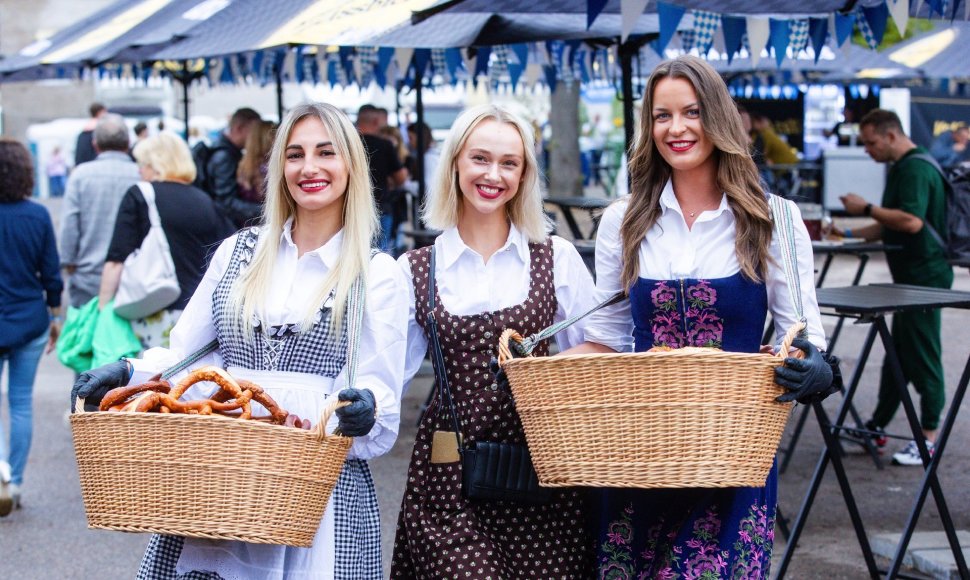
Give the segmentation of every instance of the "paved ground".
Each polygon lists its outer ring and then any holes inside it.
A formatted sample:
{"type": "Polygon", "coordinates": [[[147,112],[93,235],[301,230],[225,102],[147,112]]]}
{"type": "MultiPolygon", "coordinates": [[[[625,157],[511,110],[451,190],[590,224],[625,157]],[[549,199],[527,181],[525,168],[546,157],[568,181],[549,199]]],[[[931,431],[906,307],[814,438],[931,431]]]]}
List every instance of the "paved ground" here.
{"type": "MultiPolygon", "coordinates": [[[[43,358],[35,390],[35,439],[26,477],[24,508],[0,520],[0,578],[23,579],[70,578],[132,578],[147,539],[144,535],[87,530],[81,499],[69,428],[64,416],[72,375],[51,356],[43,358]]],[[[788,578],[865,578],[861,555],[834,478],[830,473],[822,487],[788,578]]],[[[854,453],[845,460],[870,536],[900,531],[920,477],[920,469],[890,467],[878,472],[867,457],[854,453]]],[[[371,463],[382,508],[385,554],[389,554],[396,517],[404,485],[406,467],[415,431],[414,423],[431,381],[426,373],[417,379],[404,401],[401,436],[391,453],[371,463]]],[[[970,489],[966,475],[970,467],[970,420],[957,423],[939,475],[958,529],[970,530],[970,489]]],[[[781,477],[779,505],[791,515],[796,511],[821,448],[819,430],[810,424],[796,451],[790,470],[781,477]]],[[[944,316],[946,378],[951,391],[970,351],[970,312],[947,311],[944,316]]],[[[874,402],[882,349],[875,348],[857,402],[866,417],[874,402]]],[[[849,325],[844,331],[838,350],[851,373],[866,327],[849,325]]],[[[851,258],[842,258],[830,274],[828,286],[847,285],[855,266],[851,258]]],[[[888,272],[883,262],[874,258],[863,282],[889,281],[888,272]]],[[[941,530],[936,508],[929,502],[920,523],[920,530],[941,530]]],[[[957,273],[956,289],[970,290],[970,277],[965,269],[957,273]]],[[[902,432],[906,424],[898,417],[891,429],[902,432]]],[[[782,553],[785,544],[779,539],[775,545],[776,556],[782,553]]],[[[828,401],[827,407],[834,408],[838,401],[828,401]]]]}

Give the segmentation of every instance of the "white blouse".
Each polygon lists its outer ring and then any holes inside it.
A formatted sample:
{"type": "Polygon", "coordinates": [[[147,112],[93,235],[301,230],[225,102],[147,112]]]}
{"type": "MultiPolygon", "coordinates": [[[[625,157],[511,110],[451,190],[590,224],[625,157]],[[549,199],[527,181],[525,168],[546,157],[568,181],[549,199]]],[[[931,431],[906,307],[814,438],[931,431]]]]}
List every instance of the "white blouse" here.
{"type": "MultiPolygon", "coordinates": [[[[732,276],[740,270],[735,250],[736,227],[734,215],[724,194],[717,209],[702,212],[689,230],[669,180],[660,197],[661,212],[656,224],[648,231],[639,248],[639,276],[652,279],[704,278],[708,279],[732,276]]],[[[630,199],[625,196],[607,208],[602,217],[598,231],[595,252],[597,291],[600,300],[613,295],[621,289],[622,253],[620,227],[630,199]]],[[[808,233],[793,202],[787,201],[792,207],[798,274],[800,281],[803,309],[810,341],[820,348],[825,348],[826,343],[815,292],[813,251],[808,233]]],[[[633,323],[629,299],[591,315],[586,328],[586,339],[621,352],[631,351],[633,347],[633,323]]],[[[769,313],[774,317],[775,344],[779,344],[785,332],[796,321],[795,308],[788,290],[778,240],[773,237],[769,250],[770,256],[766,284],[769,313]]]]}
{"type": "MultiPolygon", "coordinates": [[[[356,387],[371,389],[377,401],[377,423],[367,436],[355,438],[349,456],[366,459],[380,455],[390,450],[398,434],[405,359],[407,298],[413,294],[407,291],[406,278],[388,254],[376,254],[370,262],[356,387]]],[[[258,316],[268,326],[302,321],[305,306],[314,298],[320,284],[340,257],[342,230],[321,247],[300,256],[292,239],[289,221],[284,229],[274,269],[271,287],[265,306],[256,309],[258,316]]],[[[227,270],[237,236],[224,240],[215,252],[206,273],[171,333],[169,349],[149,349],[141,360],[133,361],[136,373],[130,384],[137,384],[177,362],[216,338],[212,301],[213,292],[227,270]]],[[[334,381],[332,394],[346,387],[346,368],[334,381]]],[[[213,364],[223,366],[217,351],[195,365],[213,364]]]]}
{"type": "MultiPolygon", "coordinates": [[[[512,307],[525,301],[530,287],[530,252],[528,238],[512,224],[506,243],[486,263],[483,257],[464,243],[455,227],[447,229],[435,241],[436,262],[435,277],[442,305],[450,313],[457,316],[465,316],[512,307]]],[[[555,323],[595,306],[594,286],[591,275],[577,250],[568,241],[552,235],[554,284],[558,306],[554,318],[555,323]]],[[[407,278],[409,311],[407,333],[408,342],[405,378],[408,382],[419,369],[429,346],[422,327],[416,320],[414,285],[407,256],[402,256],[397,260],[401,270],[407,278]]],[[[584,342],[585,319],[554,335],[561,350],[584,342]]]]}

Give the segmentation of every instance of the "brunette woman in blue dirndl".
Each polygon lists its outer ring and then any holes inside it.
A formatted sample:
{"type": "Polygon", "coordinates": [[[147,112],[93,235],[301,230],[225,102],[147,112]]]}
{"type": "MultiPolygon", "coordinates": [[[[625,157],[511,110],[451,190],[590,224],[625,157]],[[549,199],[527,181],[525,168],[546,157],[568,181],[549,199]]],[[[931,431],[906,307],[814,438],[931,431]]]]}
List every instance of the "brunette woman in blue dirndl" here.
{"type": "MultiPolygon", "coordinates": [[[[789,389],[780,399],[809,401],[829,390],[832,373],[820,350],[825,344],[813,284],[813,257],[810,241],[794,204],[788,203],[795,222],[787,259],[796,266],[792,293],[786,280],[781,241],[774,235],[769,203],[749,154],[739,115],[720,77],[706,62],[687,55],[658,65],[648,82],[638,140],[631,157],[632,195],[611,205],[603,215],[596,243],[597,288],[602,297],[626,290],[628,299],[591,315],[586,331],[586,343],[566,353],[646,351],[654,347],[714,347],[727,351],[755,353],[773,348],[760,345],[767,314],[774,317],[776,341],[797,321],[800,302],[808,334],[792,343],[805,353],[805,360],[786,359],[786,366],[776,372],[776,382],[789,389]]],[[[778,472],[773,466],[762,488],[600,489],[591,491],[591,530],[595,539],[597,575],[601,578],[671,579],[766,578],[772,553],[778,472]]],[[[687,424],[669,427],[688,430],[697,427],[687,424]]]]}

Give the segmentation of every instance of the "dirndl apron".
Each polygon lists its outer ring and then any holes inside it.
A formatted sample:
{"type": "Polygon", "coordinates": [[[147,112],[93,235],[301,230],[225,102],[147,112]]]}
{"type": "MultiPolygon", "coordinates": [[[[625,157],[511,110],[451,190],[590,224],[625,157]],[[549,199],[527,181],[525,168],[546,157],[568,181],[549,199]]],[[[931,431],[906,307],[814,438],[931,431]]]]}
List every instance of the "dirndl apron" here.
{"type": "MultiPolygon", "coordinates": [[[[155,535],[150,542],[138,574],[139,579],[231,580],[240,579],[378,579],[382,577],[379,512],[374,485],[366,461],[348,458],[339,477],[312,546],[307,548],[155,535]]],[[[303,335],[298,332],[299,324],[280,325],[264,330],[260,320],[254,319],[255,339],[245,336],[230,322],[229,299],[234,281],[252,258],[259,232],[259,228],[250,228],[240,233],[226,273],[213,293],[213,315],[223,361],[232,376],[257,383],[286,410],[316,423],[334,390],[334,380],[345,367],[347,343],[346,324],[339,338],[329,332],[331,299],[322,306],[312,329],[303,335]]],[[[254,415],[263,408],[254,405],[254,415]]]]}

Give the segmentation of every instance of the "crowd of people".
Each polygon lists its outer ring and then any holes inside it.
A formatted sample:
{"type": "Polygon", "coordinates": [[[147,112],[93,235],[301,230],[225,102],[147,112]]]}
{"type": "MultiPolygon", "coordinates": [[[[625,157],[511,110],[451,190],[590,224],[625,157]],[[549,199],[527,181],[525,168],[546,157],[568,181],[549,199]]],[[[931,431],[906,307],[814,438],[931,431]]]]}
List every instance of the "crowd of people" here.
{"type": "MultiPolygon", "coordinates": [[[[770,123],[737,107],[717,72],[700,58],[684,56],[659,64],[647,81],[637,139],[630,153],[631,193],[606,208],[596,240],[596,283],[572,243],[554,235],[544,205],[533,124],[497,104],[472,107],[459,115],[439,150],[427,126],[388,127],[386,111],[366,104],[353,121],[338,108],[318,102],[296,106],[275,126],[250,109],[237,110],[215,143],[193,149],[167,132],[149,136],[132,146],[122,117],[92,108],[91,145],[96,157],[76,167],[66,182],[58,250],[49,215],[28,199],[32,186],[29,153],[18,143],[0,139],[0,222],[16,257],[0,266],[1,322],[18,331],[0,333],[0,360],[10,362],[11,450],[0,449],[0,517],[20,504],[30,432],[30,394],[40,352],[54,344],[61,329],[62,274],[73,309],[95,301],[98,310],[111,308],[129,256],[143,244],[156,211],[171,249],[181,295],[165,309],[130,323],[144,353],[80,372],[70,393],[92,410],[112,388],[142,382],[215,340],[219,347],[205,359],[263,387],[285,408],[301,417],[317,417],[332,396],[350,404],[336,411],[339,432],[355,439],[312,547],[304,548],[154,535],[142,560],[138,578],[381,578],[379,507],[367,460],[388,452],[398,436],[402,396],[431,349],[438,383],[421,420],[410,462],[390,566],[392,578],[767,577],[771,561],[778,483],[774,466],[761,487],[644,490],[563,488],[539,502],[468,497],[457,448],[477,441],[521,446],[526,440],[505,375],[493,362],[495,339],[508,326],[528,335],[573,318],[620,293],[621,299],[556,333],[557,350],[539,342],[535,354],[641,352],[656,347],[713,347],[735,352],[773,352],[785,331],[801,319],[807,327],[775,374],[782,401],[816,402],[837,388],[815,297],[812,245],[795,203],[784,200],[794,217],[792,247],[783,247],[751,146],[758,135],[773,152],[770,123]],[[401,253],[397,230],[405,221],[419,157],[429,178],[422,222],[442,232],[431,245],[401,253]],[[353,331],[362,341],[356,383],[348,382],[346,347],[353,331]],[[350,293],[358,282],[366,289],[361,326],[348,324],[350,293]],[[767,320],[774,320],[773,346],[760,344],[767,320]],[[797,264],[786,277],[785,261],[797,264]]],[[[938,223],[938,197],[918,207],[914,192],[888,191],[882,208],[845,196],[846,209],[880,222],[855,236],[922,236],[909,216],[938,223]]],[[[925,356],[909,377],[922,390],[926,437],[931,440],[942,401],[921,374],[939,355],[939,317],[909,322],[895,337],[925,336],[925,356]]],[[[863,118],[863,143],[877,161],[898,161],[914,152],[893,116],[863,118]]],[[[895,278],[934,276],[946,288],[953,278],[923,258],[908,254],[889,264],[895,278]]],[[[897,164],[900,183],[933,181],[925,166],[897,164]]],[[[885,399],[874,414],[872,429],[884,427],[898,403],[885,399]]]]}

